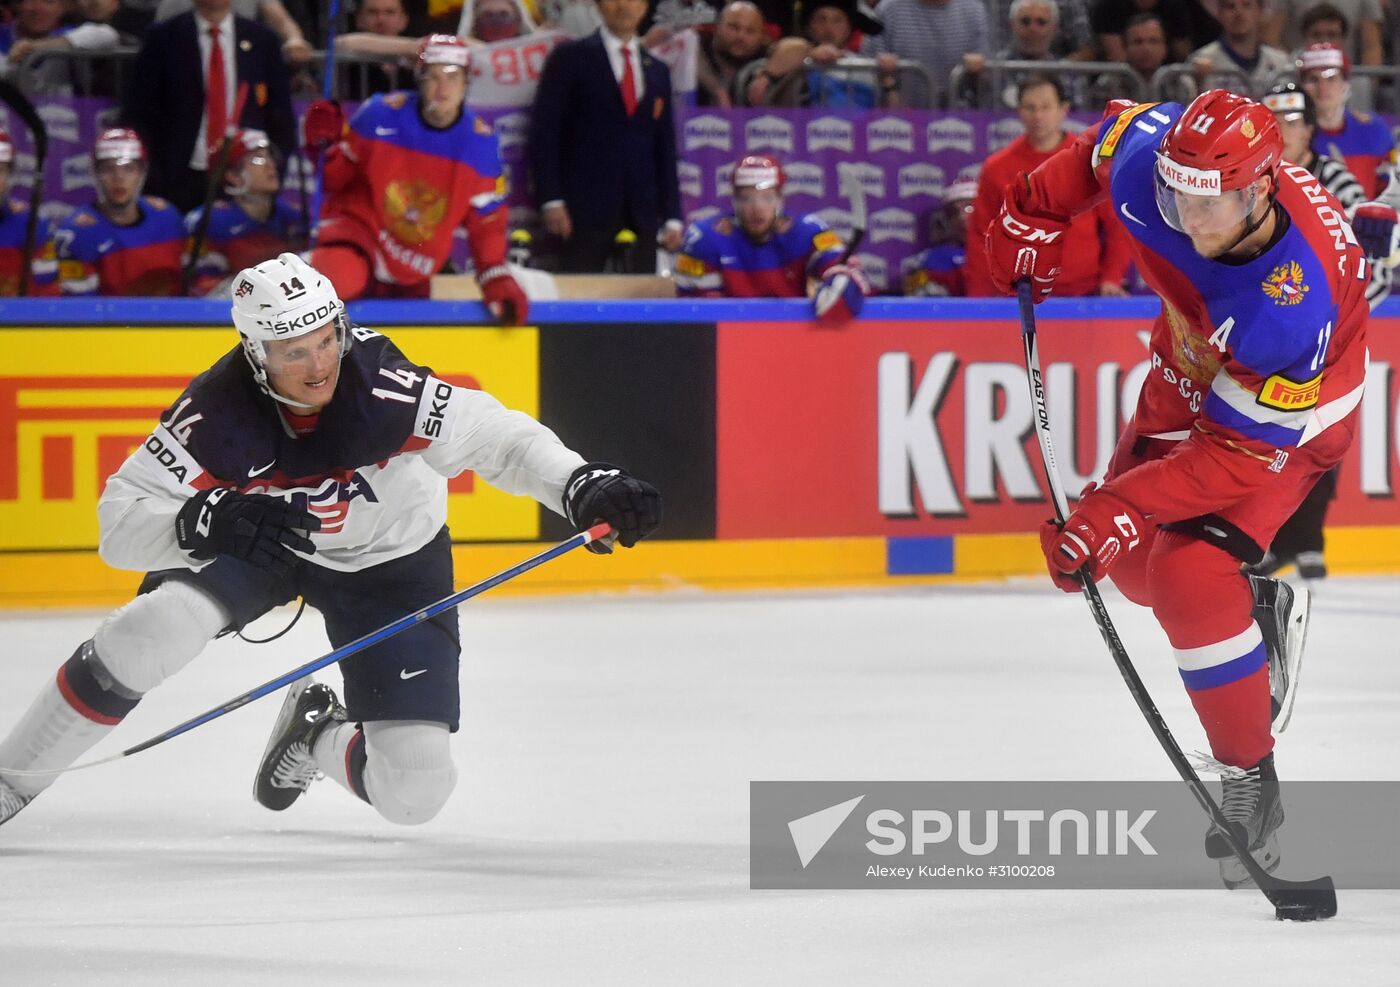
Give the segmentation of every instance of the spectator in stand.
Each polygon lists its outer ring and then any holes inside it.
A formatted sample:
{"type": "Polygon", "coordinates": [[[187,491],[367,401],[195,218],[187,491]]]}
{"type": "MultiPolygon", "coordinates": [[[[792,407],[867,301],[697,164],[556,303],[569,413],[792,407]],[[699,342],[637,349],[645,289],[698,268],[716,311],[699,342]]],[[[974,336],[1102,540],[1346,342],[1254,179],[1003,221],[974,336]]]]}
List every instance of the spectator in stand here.
{"type": "MultiPolygon", "coordinates": [[[[1301,16],[1290,20],[1286,34],[1295,55],[1305,46],[1325,42],[1335,44],[1348,54],[1354,64],[1379,65],[1383,63],[1382,23],[1380,9],[1375,0],[1339,0],[1338,4],[1331,3],[1293,4],[1294,9],[1302,5],[1301,16]]],[[[1355,109],[1368,111],[1374,104],[1374,79],[1358,77],[1351,80],[1353,89],[1347,103],[1355,109]]]]}
{"type": "Polygon", "coordinates": [[[960,297],[967,294],[964,272],[966,261],[966,240],[967,228],[978,190],[978,182],[974,179],[960,179],[947,188],[941,207],[929,218],[929,247],[904,260],[901,265],[903,295],[915,297],[960,297]]]}
{"type": "MultiPolygon", "coordinates": [[[[406,57],[415,52],[418,40],[408,35],[409,17],[403,0],[362,0],[355,12],[356,33],[336,37],[337,52],[370,51],[369,42],[380,39],[392,39],[404,42],[394,56],[406,57]],[[367,44],[357,48],[356,42],[362,37],[367,44]]],[[[393,59],[377,65],[364,66],[363,75],[353,66],[341,79],[349,84],[342,97],[361,101],[373,94],[392,91],[412,85],[412,72],[395,57],[389,56],[393,59]]]]}
{"type": "Polygon", "coordinates": [[[722,9],[712,34],[701,37],[697,71],[697,103],[702,106],[715,106],[723,108],[746,104],[746,95],[738,89],[742,71],[749,64],[763,60],[767,56],[769,45],[762,14],[757,6],[748,0],[733,0],[722,9]]]}
{"type": "Polygon", "coordinates": [[[1396,162],[1396,148],[1390,130],[1383,121],[1368,114],[1353,111],[1348,105],[1350,93],[1350,60],[1338,46],[1326,42],[1309,46],[1299,54],[1296,65],[1302,87],[1316,104],[1317,130],[1313,142],[1314,150],[1342,162],[1360,181],[1369,199],[1376,198],[1393,174],[1396,162]]]}
{"type": "MultiPolygon", "coordinates": [[[[29,213],[28,202],[10,199],[8,195],[14,174],[15,148],[7,132],[0,127],[0,298],[17,296],[25,260],[25,252],[29,213]]],[[[57,296],[57,265],[45,223],[41,222],[36,225],[34,240],[30,245],[29,272],[26,291],[29,296],[57,296]]]]}
{"type": "MultiPolygon", "coordinates": [[[[232,5],[236,16],[259,21],[274,33],[280,41],[283,56],[289,64],[305,64],[312,59],[313,49],[295,20],[279,0],[237,0],[232,5]]],[[[162,0],[155,14],[155,22],[160,23],[200,8],[200,0],[162,0]]]]}
{"type": "Polygon", "coordinates": [[[1124,63],[1132,72],[1138,85],[1134,86],[1119,73],[1106,73],[1098,77],[1092,86],[1089,107],[1099,109],[1110,100],[1124,98],[1140,101],[1164,97],[1170,100],[1182,101],[1183,96],[1188,103],[1191,97],[1185,93],[1154,93],[1152,86],[1153,77],[1166,62],[1168,55],[1168,43],[1165,26],[1160,15],[1153,13],[1134,14],[1127,22],[1122,33],[1125,54],[1124,63]]]}
{"type": "Polygon", "coordinates": [[[749,105],[807,106],[817,102],[824,106],[869,108],[889,102],[877,91],[870,73],[832,68],[841,58],[858,54],[865,35],[880,33],[882,25],[863,11],[856,0],[812,0],[804,8],[804,37],[783,38],[774,45],[761,71],[746,88],[746,98],[749,105]],[[807,69],[805,63],[808,58],[826,70],[807,69]]]}
{"type": "MultiPolygon", "coordinates": [[[[20,0],[15,4],[13,19],[10,23],[0,23],[0,54],[7,56],[0,64],[0,76],[8,76],[14,73],[25,59],[33,52],[57,43],[70,29],[63,25],[63,5],[61,0],[20,0]]],[[[25,82],[33,93],[61,92],[67,78],[66,67],[54,59],[40,65],[25,82]]]]}
{"type": "MultiPolygon", "coordinates": [[[[224,182],[225,197],[213,203],[197,267],[194,294],[226,296],[226,280],[234,273],[285,253],[305,250],[307,243],[306,222],[297,208],[279,200],[281,161],[266,134],[255,130],[242,130],[234,138],[224,182]]],[[[186,216],[186,226],[192,242],[203,213],[202,206],[186,216]]]]}
{"type": "Polygon", "coordinates": [[[662,27],[670,32],[674,33],[690,28],[708,27],[718,20],[720,12],[717,5],[705,0],[660,0],[655,7],[653,18],[653,27],[662,27]]]}
{"type": "Polygon", "coordinates": [[[470,4],[471,22],[467,37],[488,44],[521,36],[535,31],[535,24],[519,0],[475,0],[470,4]]]}
{"type": "Polygon", "coordinates": [[[1260,95],[1269,89],[1280,76],[1289,73],[1291,60],[1287,53],[1262,41],[1263,0],[1219,0],[1218,15],[1222,28],[1219,38],[1192,53],[1190,60],[1200,90],[1223,88],[1254,96],[1260,95]]]}
{"type": "Polygon", "coordinates": [[[1169,44],[1170,62],[1185,61],[1194,47],[1192,40],[1196,31],[1196,19],[1193,4],[1180,0],[1098,0],[1091,9],[1090,17],[1104,60],[1118,62],[1126,61],[1123,33],[1130,18],[1137,14],[1154,13],[1160,18],[1165,28],[1169,44]]]}
{"type": "Polygon", "coordinates": [[[147,151],[136,133],[126,127],[103,130],[95,143],[92,157],[96,191],[95,201],[74,211],[53,232],[61,293],[66,296],[175,296],[181,294],[186,230],[180,212],[163,199],[142,194],[147,168],[147,151]]]}
{"type": "Polygon", "coordinates": [[[823,324],[840,325],[859,315],[868,289],[854,265],[845,262],[845,243],[817,215],[785,216],[783,210],[784,172],[778,159],[770,155],[747,155],[737,162],[732,172],[733,214],[693,222],[687,230],[674,273],[677,294],[684,297],[805,298],[812,293],[814,318],[823,324]]]}
{"type": "Polygon", "coordinates": [[[142,136],[150,150],[150,188],[186,213],[204,202],[209,180],[210,149],[223,139],[240,84],[247,83],[246,98],[241,117],[233,125],[265,131],[285,160],[295,147],[288,69],[282,60],[278,39],[262,24],[231,14],[231,0],[195,0],[195,10],[155,24],[149,29],[130,75],[122,115],[142,136]]]}
{"type": "Polygon", "coordinates": [[[898,103],[907,106],[946,106],[948,99],[948,81],[951,70],[969,54],[986,56],[988,52],[988,28],[986,7],[982,0],[884,0],[877,12],[885,27],[882,33],[864,38],[863,52],[876,58],[880,69],[882,86],[899,86],[898,103]],[[896,62],[901,59],[919,62],[928,70],[932,81],[932,91],[928,90],[922,79],[910,75],[901,80],[896,74],[896,62]]]}
{"type": "MultiPolygon", "coordinates": [[[[1002,294],[992,282],[983,245],[985,231],[1017,184],[1024,186],[1026,175],[1075,138],[1064,129],[1069,107],[1059,80],[1044,75],[1029,77],[1021,86],[1017,113],[1025,129],[1025,134],[987,159],[980,174],[978,192],[968,224],[965,276],[968,296],[998,296],[1002,294]]],[[[1064,237],[1064,266],[1054,285],[1060,296],[1097,295],[1119,297],[1128,294],[1122,285],[1130,263],[1128,237],[1107,201],[1074,217],[1064,237]]]]}
{"type": "MultiPolygon", "coordinates": [[[[1010,43],[995,54],[998,60],[1048,61],[1064,59],[1066,45],[1060,42],[1060,14],[1057,0],[1013,0],[1010,9],[1010,43]]],[[[999,92],[991,93],[992,74],[986,70],[984,57],[973,54],[964,58],[963,90],[955,95],[955,101],[961,105],[1000,109],[1014,109],[1017,104],[1017,93],[1020,84],[1031,72],[1002,72],[999,92]]],[[[1084,76],[1068,72],[1062,81],[1073,106],[1084,105],[1084,76]]]]}
{"type": "MultiPolygon", "coordinates": [[[[1059,18],[1059,27],[1051,48],[1056,58],[1073,61],[1093,61],[1096,54],[1096,41],[1090,24],[1089,9],[1093,0],[1056,0],[1059,18]]],[[[990,16],[995,17],[998,24],[1009,25],[1012,19],[1011,8],[1016,0],[996,0],[996,8],[989,7],[990,16]]],[[[1004,40],[1005,32],[998,32],[998,40],[1004,40]]]]}
{"type": "Polygon", "coordinates": [[[596,0],[605,26],[587,38],[558,45],[546,59],[531,115],[527,147],[535,194],[545,227],[560,245],[561,272],[600,272],[613,254],[619,234],[627,230],[636,236],[631,263],[638,272],[653,273],[658,230],[663,248],[673,252],[680,246],[682,231],[670,74],[665,64],[642,51],[636,33],[646,13],[646,0],[596,0]]]}

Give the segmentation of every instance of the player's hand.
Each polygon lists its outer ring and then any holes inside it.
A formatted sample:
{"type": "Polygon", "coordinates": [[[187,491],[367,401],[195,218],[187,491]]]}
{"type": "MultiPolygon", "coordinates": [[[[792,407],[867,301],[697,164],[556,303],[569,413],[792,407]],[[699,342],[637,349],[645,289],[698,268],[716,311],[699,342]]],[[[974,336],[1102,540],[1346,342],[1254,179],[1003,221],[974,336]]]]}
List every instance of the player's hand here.
{"type": "Polygon", "coordinates": [[[1383,201],[1368,201],[1357,206],[1351,224],[1359,242],[1369,259],[1376,263],[1389,264],[1391,259],[1400,249],[1400,215],[1395,206],[1383,201]]]}
{"type": "Polygon", "coordinates": [[[858,268],[844,264],[839,264],[826,269],[813,298],[814,316],[820,324],[830,326],[842,325],[859,315],[869,288],[858,268]]]}
{"type": "Polygon", "coordinates": [[[528,315],[528,300],[505,264],[486,269],[478,275],[478,282],[486,307],[502,324],[513,326],[524,323],[528,315]]]}
{"type": "MultiPolygon", "coordinates": [[[[564,504],[566,517],[575,528],[581,530],[603,520],[615,530],[622,545],[629,548],[656,530],[662,520],[662,504],[659,492],[655,487],[630,475],[627,471],[607,463],[596,462],[587,464],[574,471],[565,487],[564,504]]],[[[608,554],[612,551],[611,540],[589,543],[588,550],[597,554],[608,554]]]]}
{"type": "Polygon", "coordinates": [[[572,225],[570,213],[566,205],[562,203],[546,206],[542,211],[542,220],[547,231],[553,235],[563,240],[569,240],[572,234],[572,225]]]}
{"type": "Polygon", "coordinates": [[[205,561],[220,556],[232,556],[285,577],[299,561],[293,550],[313,555],[316,547],[307,534],[320,529],[322,523],[316,516],[280,498],[263,494],[243,494],[229,488],[213,488],[199,493],[188,499],[177,514],[175,525],[178,545],[196,560],[205,561]]]}
{"type": "Polygon", "coordinates": [[[318,155],[339,140],[344,129],[345,121],[343,112],[337,101],[317,98],[308,105],[302,124],[304,147],[318,155]]]}
{"type": "Polygon", "coordinates": [[[1082,587],[1077,572],[1083,568],[1092,582],[1097,582],[1107,574],[1118,560],[1140,544],[1144,523],[1141,514],[1127,502],[1090,484],[1083,493],[1078,507],[1066,520],[1062,528],[1054,521],[1046,521],[1040,528],[1040,540],[1051,578],[1065,592],[1078,592],[1082,587]]]}
{"type": "Polygon", "coordinates": [[[1030,278],[1033,288],[1033,299],[1037,304],[1051,293],[1054,281],[1060,272],[1067,221],[1036,215],[1027,209],[1026,200],[1029,196],[1029,185],[1026,173],[1020,173],[1008,187],[1001,212],[987,228],[985,242],[991,279],[997,289],[1009,295],[1015,293],[1015,283],[1024,278],[1030,278]]]}

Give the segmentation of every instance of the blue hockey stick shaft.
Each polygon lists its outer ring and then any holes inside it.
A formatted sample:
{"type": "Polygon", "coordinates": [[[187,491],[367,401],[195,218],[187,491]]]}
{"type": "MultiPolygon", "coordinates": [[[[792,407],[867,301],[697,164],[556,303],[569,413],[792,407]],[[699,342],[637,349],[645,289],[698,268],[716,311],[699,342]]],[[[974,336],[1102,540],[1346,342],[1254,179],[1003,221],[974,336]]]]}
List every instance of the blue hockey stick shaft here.
{"type": "Polygon", "coordinates": [[[417,624],[435,617],[488,590],[575,549],[606,538],[612,532],[608,524],[598,524],[550,548],[503,571],[404,617],[244,693],[227,702],[107,759],[115,760],[136,754],[163,743],[280,689],[312,673],[383,641],[417,624]]]}

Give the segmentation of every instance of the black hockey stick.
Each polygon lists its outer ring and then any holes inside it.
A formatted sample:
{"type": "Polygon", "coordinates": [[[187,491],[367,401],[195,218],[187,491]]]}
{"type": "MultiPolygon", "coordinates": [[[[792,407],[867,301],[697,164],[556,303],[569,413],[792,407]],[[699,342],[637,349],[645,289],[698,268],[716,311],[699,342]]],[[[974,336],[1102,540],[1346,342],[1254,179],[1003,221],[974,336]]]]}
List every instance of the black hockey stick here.
{"type": "Polygon", "coordinates": [[[20,265],[20,276],[17,293],[22,298],[28,293],[44,180],[44,171],[48,148],[48,136],[46,126],[30,100],[8,80],[0,79],[0,100],[7,104],[23,121],[30,130],[35,152],[35,164],[20,265]]]}
{"type": "MultiPolygon", "coordinates": [[[[1094,582],[1081,570],[1079,574],[1082,590],[1103,639],[1129,691],[1174,768],[1261,891],[1275,907],[1278,920],[1309,921],[1333,917],[1337,911],[1335,889],[1331,876],[1300,882],[1282,880],[1267,873],[1234,834],[1222,812],[1185,757],[1133,666],[1094,582]]],[[[1062,525],[1069,513],[1054,454],[1044,384],[1038,349],[1031,283],[1023,279],[1016,284],[1028,382],[1034,409],[1034,417],[1046,478],[1058,520],[1062,525]]]]}
{"type": "Polygon", "coordinates": [[[233,144],[238,134],[239,125],[248,92],[248,82],[241,82],[237,88],[233,112],[228,121],[223,139],[218,146],[217,154],[208,160],[208,182],[201,212],[190,244],[189,255],[182,277],[182,295],[188,295],[193,283],[210,225],[213,205],[223,184],[231,156],[233,144]]]}

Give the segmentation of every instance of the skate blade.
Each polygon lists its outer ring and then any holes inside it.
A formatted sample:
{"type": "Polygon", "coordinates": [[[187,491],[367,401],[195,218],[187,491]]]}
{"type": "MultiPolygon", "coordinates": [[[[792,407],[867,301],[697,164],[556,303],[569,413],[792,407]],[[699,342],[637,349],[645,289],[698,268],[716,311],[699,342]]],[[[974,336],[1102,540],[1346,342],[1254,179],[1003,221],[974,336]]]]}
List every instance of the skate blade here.
{"type": "Polygon", "coordinates": [[[1281,700],[1279,712],[1274,721],[1274,734],[1282,734],[1290,723],[1299,684],[1301,667],[1310,617],[1312,591],[1304,586],[1294,586],[1294,601],[1287,629],[1288,646],[1284,658],[1287,687],[1281,700]]]}
{"type": "Polygon", "coordinates": [[[301,694],[316,680],[310,675],[293,683],[289,686],[282,706],[275,721],[263,754],[258,763],[258,770],[255,775],[253,792],[255,801],[257,801],[258,781],[262,773],[262,769],[276,742],[284,733],[294,715],[301,694]]]}
{"type": "MultiPolygon", "coordinates": [[[[1219,865],[1220,877],[1226,889],[1230,890],[1255,887],[1255,882],[1242,862],[1232,855],[1221,859],[1219,865]]],[[[1266,840],[1263,847],[1252,851],[1253,856],[1266,873],[1271,874],[1278,868],[1281,862],[1281,853],[1276,833],[1271,833],[1266,840]]]]}

